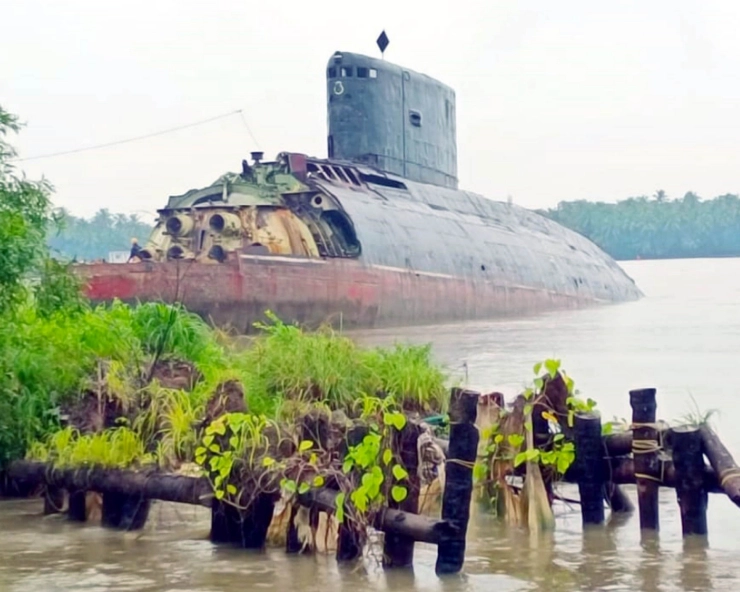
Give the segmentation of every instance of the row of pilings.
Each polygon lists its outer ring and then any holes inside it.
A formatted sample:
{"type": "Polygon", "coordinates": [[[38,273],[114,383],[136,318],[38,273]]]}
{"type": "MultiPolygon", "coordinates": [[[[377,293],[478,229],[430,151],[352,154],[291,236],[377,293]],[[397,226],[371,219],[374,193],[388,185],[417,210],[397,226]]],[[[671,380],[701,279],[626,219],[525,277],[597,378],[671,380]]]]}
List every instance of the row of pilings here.
{"type": "MultiPolygon", "coordinates": [[[[565,481],[578,484],[582,520],[585,528],[605,523],[605,499],[613,512],[629,512],[635,508],[618,486],[631,483],[636,484],[640,529],[655,531],[659,529],[658,493],[661,486],[676,490],[684,536],[707,535],[706,513],[708,493],[724,493],[740,507],[740,469],[727,449],[708,425],[669,427],[656,420],[656,388],[629,391],[632,414],[631,430],[603,436],[600,416],[593,413],[575,413],[571,434],[575,447],[575,460],[564,476],[565,481]]],[[[25,495],[43,491],[45,513],[60,512],[66,499],[68,520],[85,521],[88,515],[86,501],[90,491],[102,495],[102,526],[133,531],[145,526],[152,500],[201,505],[211,508],[211,542],[253,549],[264,548],[276,501],[268,496],[258,497],[246,510],[215,499],[212,487],[206,478],[164,473],[158,470],[139,471],[90,467],[57,469],[43,462],[19,461],[9,466],[4,477],[6,494],[25,495]]],[[[476,422],[480,393],[455,387],[451,392],[449,411],[449,441],[437,440],[446,453],[445,478],[440,519],[419,514],[418,440],[423,429],[418,421],[409,420],[393,438],[393,451],[403,462],[409,474],[409,494],[400,503],[390,500],[371,526],[384,533],[383,564],[388,568],[412,566],[416,541],[437,545],[436,572],[441,575],[459,572],[463,568],[473,489],[473,468],[477,458],[480,435],[476,422]]],[[[329,487],[313,489],[297,496],[298,503],[308,509],[314,523],[319,512],[335,513],[339,492],[329,487]]],[[[339,524],[336,557],[339,562],[355,561],[363,551],[348,529],[339,524]]],[[[308,417],[302,424],[303,436],[319,447],[328,445],[321,424],[308,417]]],[[[291,518],[286,526],[285,551],[292,554],[305,551],[291,518]]],[[[361,427],[349,431],[344,447],[360,442],[366,432],[361,427]]],[[[535,422],[535,432],[542,427],[542,422],[535,422]]]]}

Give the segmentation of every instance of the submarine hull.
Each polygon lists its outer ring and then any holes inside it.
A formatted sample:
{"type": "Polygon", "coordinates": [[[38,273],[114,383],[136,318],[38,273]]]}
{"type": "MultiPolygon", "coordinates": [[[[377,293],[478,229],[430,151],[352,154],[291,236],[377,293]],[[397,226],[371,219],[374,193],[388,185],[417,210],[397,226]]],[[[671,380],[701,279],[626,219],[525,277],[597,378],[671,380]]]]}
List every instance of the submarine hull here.
{"type": "Polygon", "coordinates": [[[564,294],[545,289],[491,281],[368,264],[358,260],[314,259],[291,257],[241,255],[236,260],[217,265],[208,265],[180,261],[146,262],[128,265],[115,265],[100,263],[77,266],[76,272],[87,282],[87,293],[93,302],[108,302],[115,298],[128,302],[151,301],[179,302],[214,325],[232,328],[241,333],[253,332],[253,322],[265,320],[265,311],[270,310],[285,322],[298,322],[310,329],[326,323],[345,328],[373,328],[499,318],[556,309],[575,308],[600,302],[599,298],[585,290],[580,293],[564,294]]]}

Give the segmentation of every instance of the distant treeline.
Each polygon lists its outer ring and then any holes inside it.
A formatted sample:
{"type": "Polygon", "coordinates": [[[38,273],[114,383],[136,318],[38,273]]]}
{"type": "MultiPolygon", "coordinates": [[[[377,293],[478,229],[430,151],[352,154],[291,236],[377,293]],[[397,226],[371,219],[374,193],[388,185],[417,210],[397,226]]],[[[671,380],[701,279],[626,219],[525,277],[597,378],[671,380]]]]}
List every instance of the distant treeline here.
{"type": "Polygon", "coordinates": [[[131,239],[136,237],[142,246],[145,244],[153,226],[141,220],[138,215],[112,214],[106,209],[99,210],[93,217],[88,219],[76,217],[62,209],[55,215],[60,221],[60,227],[51,229],[48,242],[54,254],[63,258],[88,261],[107,258],[110,251],[128,251],[131,246],[131,239]]]}
{"type": "Polygon", "coordinates": [[[587,237],[616,259],[655,258],[678,258],[740,256],[740,197],[731,193],[705,201],[693,192],[689,192],[679,199],[668,199],[664,191],[659,191],[651,197],[643,196],[626,199],[615,203],[591,202],[583,200],[559,203],[556,208],[538,212],[587,237]]]}
{"type": "MultiPolygon", "coordinates": [[[[587,237],[616,259],[707,257],[740,256],[740,196],[733,194],[726,194],[710,200],[703,200],[693,192],[689,192],[679,199],[668,199],[664,191],[658,191],[652,196],[633,197],[615,203],[593,202],[583,200],[559,203],[556,208],[538,212],[587,237]]],[[[143,247],[154,225],[142,221],[137,215],[113,214],[106,209],[101,209],[92,218],[86,219],[73,216],[60,209],[62,229],[50,232],[49,244],[54,251],[65,258],[90,261],[107,257],[110,251],[125,251],[129,249],[131,238],[136,237],[143,247]]]]}

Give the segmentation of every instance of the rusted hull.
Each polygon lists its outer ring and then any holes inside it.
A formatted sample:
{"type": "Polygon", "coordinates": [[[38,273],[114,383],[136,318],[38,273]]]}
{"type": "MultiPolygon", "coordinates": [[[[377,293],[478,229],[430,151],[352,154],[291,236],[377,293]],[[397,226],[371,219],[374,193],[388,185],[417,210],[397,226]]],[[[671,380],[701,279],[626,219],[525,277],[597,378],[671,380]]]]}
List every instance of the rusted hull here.
{"type": "Polygon", "coordinates": [[[599,301],[592,294],[560,294],[548,290],[480,279],[471,279],[365,264],[356,260],[317,260],[270,256],[243,256],[237,261],[221,264],[207,264],[183,262],[79,265],[76,270],[87,282],[87,295],[95,302],[109,301],[115,298],[128,302],[160,300],[167,302],[180,301],[189,309],[218,326],[231,327],[242,333],[252,332],[253,322],[264,319],[265,310],[271,310],[285,321],[296,321],[308,327],[315,327],[326,322],[346,328],[369,328],[495,318],[538,311],[578,307],[599,301]]]}

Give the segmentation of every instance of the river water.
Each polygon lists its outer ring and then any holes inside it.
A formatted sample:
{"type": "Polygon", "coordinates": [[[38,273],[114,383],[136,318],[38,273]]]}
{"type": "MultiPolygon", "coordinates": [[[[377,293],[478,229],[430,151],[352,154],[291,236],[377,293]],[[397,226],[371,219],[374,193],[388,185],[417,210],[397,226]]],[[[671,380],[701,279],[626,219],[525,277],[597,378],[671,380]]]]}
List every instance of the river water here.
{"type": "MultiPolygon", "coordinates": [[[[710,495],[708,542],[683,541],[674,490],[663,489],[660,498],[660,534],[641,536],[637,514],[609,522],[605,527],[582,531],[578,505],[556,504],[557,525],[553,534],[535,537],[503,525],[475,507],[471,520],[464,573],[440,579],[434,575],[435,547],[417,543],[414,571],[384,572],[370,559],[355,568],[341,567],[329,556],[289,557],[277,548],[258,553],[214,547],[208,541],[209,517],[205,509],[158,503],[143,533],[122,533],[68,523],[58,516],[43,517],[37,500],[0,500],[0,592],[71,591],[213,592],[260,589],[313,591],[366,590],[428,591],[619,590],[739,590],[740,578],[740,511],[722,495],[710,495]]],[[[532,377],[533,362],[557,356],[583,395],[596,399],[603,418],[630,418],[628,389],[651,386],[658,388],[658,417],[675,424],[688,414],[720,409],[711,421],[722,439],[740,460],[740,405],[736,404],[735,362],[740,351],[740,259],[692,260],[624,262],[623,266],[647,295],[638,302],[483,323],[358,333],[355,338],[366,344],[389,344],[395,341],[432,342],[436,358],[471,387],[514,394],[532,377]]],[[[574,497],[573,488],[565,486],[560,492],[574,497]]],[[[636,503],[634,486],[625,489],[636,503]]]]}

